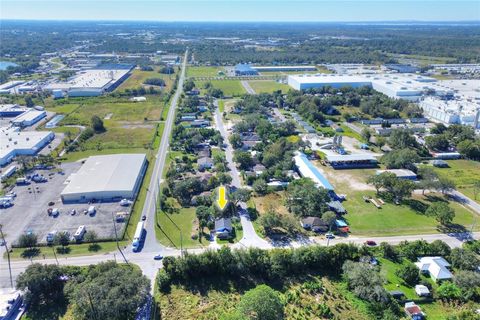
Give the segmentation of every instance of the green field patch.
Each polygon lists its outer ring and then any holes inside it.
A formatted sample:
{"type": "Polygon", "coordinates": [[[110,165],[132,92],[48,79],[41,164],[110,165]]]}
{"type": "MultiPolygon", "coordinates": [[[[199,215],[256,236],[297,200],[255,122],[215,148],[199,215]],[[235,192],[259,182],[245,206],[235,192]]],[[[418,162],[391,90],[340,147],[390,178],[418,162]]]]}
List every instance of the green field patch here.
{"type": "MultiPolygon", "coordinates": [[[[440,175],[454,181],[456,186],[457,190],[463,193],[470,198],[475,200],[474,187],[473,188],[474,183],[480,181],[480,162],[469,160],[448,160],[449,168],[437,168],[433,167],[436,172],[440,175]]],[[[480,202],[480,191],[477,195],[477,202],[480,202]]]]}
{"type": "Polygon", "coordinates": [[[248,81],[249,84],[256,93],[272,93],[279,90],[283,92],[284,93],[288,92],[289,90],[293,90],[291,87],[286,84],[280,83],[276,81],[270,80],[251,80],[253,81],[248,81]]]}
{"type": "Polygon", "coordinates": [[[119,91],[123,91],[127,89],[137,89],[143,86],[144,81],[150,78],[160,78],[164,80],[166,85],[165,88],[167,91],[171,89],[176,77],[176,74],[172,74],[170,75],[166,74],[162,74],[158,72],[159,68],[155,68],[154,71],[144,71],[136,69],[132,71],[132,73],[129,78],[124,81],[116,90],[119,91]]]}
{"type": "Polygon", "coordinates": [[[208,66],[188,66],[186,70],[186,76],[189,77],[213,77],[222,76],[218,73],[221,72],[225,73],[225,71],[223,67],[208,66]]]}
{"type": "Polygon", "coordinates": [[[239,80],[213,80],[209,81],[195,81],[196,87],[200,89],[203,95],[207,91],[203,88],[207,82],[210,82],[214,88],[222,90],[225,96],[240,96],[246,93],[246,91],[239,80]]]}

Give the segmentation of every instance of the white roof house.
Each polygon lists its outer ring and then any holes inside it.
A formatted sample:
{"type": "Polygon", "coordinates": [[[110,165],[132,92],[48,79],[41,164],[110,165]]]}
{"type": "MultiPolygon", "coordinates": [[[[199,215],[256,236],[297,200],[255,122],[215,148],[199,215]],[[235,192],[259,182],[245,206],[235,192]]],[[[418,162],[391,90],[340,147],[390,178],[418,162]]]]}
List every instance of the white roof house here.
{"type": "Polygon", "coordinates": [[[415,265],[419,268],[421,272],[429,274],[431,278],[435,281],[446,280],[451,279],[453,276],[451,272],[447,269],[451,265],[442,257],[437,257],[423,257],[418,259],[418,262],[415,262],[415,265]]]}
{"type": "Polygon", "coordinates": [[[94,199],[99,200],[109,201],[117,199],[134,199],[139,189],[147,165],[146,154],[115,154],[113,155],[106,155],[89,157],[78,171],[78,172],[71,174],[67,181],[67,185],[61,193],[62,202],[87,202],[94,199]]]}

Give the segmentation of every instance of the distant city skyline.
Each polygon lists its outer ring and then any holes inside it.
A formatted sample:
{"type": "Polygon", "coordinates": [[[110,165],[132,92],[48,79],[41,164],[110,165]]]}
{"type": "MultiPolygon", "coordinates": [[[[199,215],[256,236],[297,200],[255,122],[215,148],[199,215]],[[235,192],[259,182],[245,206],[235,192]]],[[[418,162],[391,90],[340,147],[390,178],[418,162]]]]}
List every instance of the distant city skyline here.
{"type": "Polygon", "coordinates": [[[127,0],[99,0],[95,1],[65,0],[1,0],[0,5],[0,19],[51,20],[100,20],[169,21],[254,22],[272,22],[276,21],[293,22],[363,22],[398,21],[480,21],[480,1],[424,0],[405,0],[401,1],[391,0],[350,1],[344,0],[333,1],[329,0],[259,0],[255,1],[225,0],[201,0],[197,1],[187,0],[179,0],[175,1],[167,0],[141,0],[137,1],[127,0]]]}

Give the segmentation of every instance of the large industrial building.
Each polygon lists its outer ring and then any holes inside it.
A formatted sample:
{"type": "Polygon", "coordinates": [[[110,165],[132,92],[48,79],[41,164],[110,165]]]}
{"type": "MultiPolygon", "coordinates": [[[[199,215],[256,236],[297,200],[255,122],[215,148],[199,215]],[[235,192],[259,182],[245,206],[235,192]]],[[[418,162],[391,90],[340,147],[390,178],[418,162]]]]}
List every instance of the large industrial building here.
{"type": "Polygon", "coordinates": [[[465,99],[457,99],[447,100],[434,97],[425,97],[419,104],[423,111],[425,116],[433,120],[447,124],[460,124],[473,126],[475,128],[480,128],[480,103],[465,99]]]}
{"type": "Polygon", "coordinates": [[[47,114],[45,110],[41,110],[29,109],[12,120],[12,124],[15,126],[20,127],[27,127],[32,125],[36,123],[44,118],[46,118],[47,114]]]}
{"type": "Polygon", "coordinates": [[[13,160],[14,157],[21,155],[31,156],[35,155],[43,148],[54,139],[55,136],[53,132],[43,131],[20,131],[19,128],[4,128],[0,128],[0,166],[4,166],[13,160]]]}
{"type": "Polygon", "coordinates": [[[67,180],[67,185],[61,194],[61,198],[64,203],[75,202],[88,202],[93,200],[100,201],[112,201],[126,198],[133,200],[136,196],[138,192],[147,167],[146,154],[115,154],[113,155],[92,156],[87,159],[78,172],[72,174],[67,180]]]}
{"type": "Polygon", "coordinates": [[[42,89],[53,92],[57,92],[60,90],[66,93],[71,97],[77,97],[98,96],[108,92],[112,91],[128,78],[134,66],[130,65],[106,65],[91,69],[81,71],[75,76],[66,82],[57,82],[49,84],[42,89]]]}
{"type": "Polygon", "coordinates": [[[292,75],[288,77],[288,84],[293,88],[297,90],[303,90],[311,88],[331,87],[335,88],[348,87],[356,88],[366,86],[370,87],[392,98],[399,99],[403,99],[415,101],[419,100],[425,92],[432,91],[440,95],[448,95],[447,91],[432,85],[436,80],[432,78],[409,74],[401,74],[403,75],[394,74],[358,75],[318,74],[310,75],[305,74],[301,75],[292,75]]]}

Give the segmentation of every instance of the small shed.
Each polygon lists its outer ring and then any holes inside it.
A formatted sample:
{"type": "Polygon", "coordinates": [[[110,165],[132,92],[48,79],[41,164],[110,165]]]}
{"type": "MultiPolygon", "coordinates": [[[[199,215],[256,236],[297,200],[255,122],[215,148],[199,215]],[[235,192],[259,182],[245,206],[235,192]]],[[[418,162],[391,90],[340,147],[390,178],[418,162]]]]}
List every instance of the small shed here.
{"type": "Polygon", "coordinates": [[[232,231],[233,231],[231,219],[229,218],[220,218],[216,220],[215,221],[215,232],[217,236],[217,238],[222,239],[228,239],[232,237],[232,231]]]}

